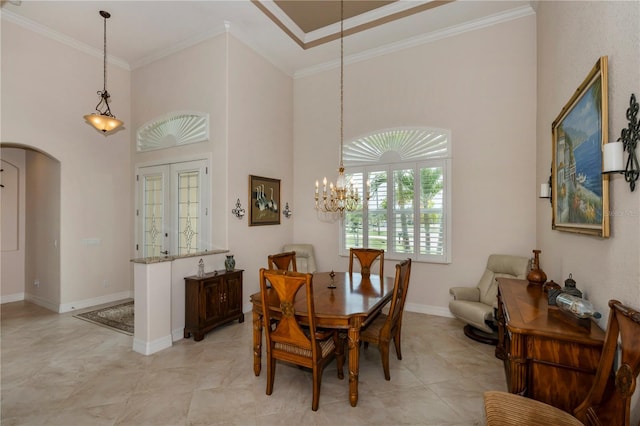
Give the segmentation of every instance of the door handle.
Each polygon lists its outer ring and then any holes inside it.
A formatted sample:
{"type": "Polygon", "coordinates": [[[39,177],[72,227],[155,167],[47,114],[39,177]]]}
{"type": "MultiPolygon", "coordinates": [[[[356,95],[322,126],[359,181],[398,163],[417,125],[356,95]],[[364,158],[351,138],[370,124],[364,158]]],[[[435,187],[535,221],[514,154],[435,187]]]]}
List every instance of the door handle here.
{"type": "Polygon", "coordinates": [[[168,255],[169,251],[167,250],[163,251],[160,251],[161,254],[168,255]]]}

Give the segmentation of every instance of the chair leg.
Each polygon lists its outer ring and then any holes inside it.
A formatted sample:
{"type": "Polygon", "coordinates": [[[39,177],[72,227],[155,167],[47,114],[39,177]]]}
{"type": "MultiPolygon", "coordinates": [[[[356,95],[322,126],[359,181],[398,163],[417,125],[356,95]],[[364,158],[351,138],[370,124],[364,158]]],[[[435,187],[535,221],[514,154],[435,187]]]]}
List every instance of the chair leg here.
{"type": "Polygon", "coordinates": [[[317,366],[313,366],[313,385],[312,408],[313,411],[317,411],[319,406],[319,402],[320,392],[322,373],[322,369],[317,366]]]}
{"type": "Polygon", "coordinates": [[[390,381],[389,360],[389,341],[382,341],[379,343],[379,347],[382,360],[384,374],[385,376],[385,380],[390,381]]]}
{"type": "Polygon", "coordinates": [[[398,360],[402,360],[401,347],[401,334],[399,329],[394,336],[394,338],[393,338],[396,351],[397,357],[398,360]]]}
{"type": "Polygon", "coordinates": [[[269,356],[268,355],[266,364],[267,366],[267,383],[266,392],[267,396],[272,394],[275,375],[276,362],[275,358],[269,356]]]}

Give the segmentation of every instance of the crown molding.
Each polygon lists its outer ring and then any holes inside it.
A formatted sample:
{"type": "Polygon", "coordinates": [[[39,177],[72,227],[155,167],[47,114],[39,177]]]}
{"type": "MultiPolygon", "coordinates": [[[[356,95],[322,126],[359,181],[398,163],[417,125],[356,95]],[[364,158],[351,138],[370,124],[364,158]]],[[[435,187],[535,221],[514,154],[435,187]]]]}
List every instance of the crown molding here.
{"type": "Polygon", "coordinates": [[[191,38],[182,41],[182,42],[175,44],[168,48],[156,52],[131,63],[131,69],[134,70],[168,56],[218,36],[227,32],[227,21],[224,21],[221,25],[207,32],[191,38]]]}
{"type": "MultiPolygon", "coordinates": [[[[452,26],[447,28],[411,38],[395,43],[391,43],[356,54],[345,56],[344,63],[349,64],[358,62],[421,45],[437,41],[442,39],[459,35],[471,31],[477,30],[535,14],[534,9],[530,6],[524,6],[515,9],[464,23],[464,24],[452,26]]],[[[299,70],[294,73],[294,79],[301,78],[320,73],[340,66],[340,60],[336,59],[319,65],[299,70]]]]}
{"type": "MultiPolygon", "coordinates": [[[[2,10],[1,14],[1,19],[15,24],[19,26],[53,40],[71,47],[89,55],[100,58],[104,58],[104,52],[68,36],[53,30],[50,28],[23,17],[19,15],[6,10],[2,10]]],[[[132,71],[129,63],[119,58],[107,54],[107,62],[128,71],[132,71]]]]}

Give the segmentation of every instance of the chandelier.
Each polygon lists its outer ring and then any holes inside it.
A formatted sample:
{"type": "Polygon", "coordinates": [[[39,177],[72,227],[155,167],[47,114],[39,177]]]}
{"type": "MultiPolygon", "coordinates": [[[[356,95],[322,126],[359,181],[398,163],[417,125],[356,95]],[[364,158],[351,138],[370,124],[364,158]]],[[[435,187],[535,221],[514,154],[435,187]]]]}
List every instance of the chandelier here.
{"type": "MultiPolygon", "coordinates": [[[[344,96],[343,88],[344,84],[344,51],[343,47],[344,35],[344,2],[341,0],[340,29],[340,143],[338,176],[335,185],[331,181],[327,190],[327,178],[323,177],[323,186],[321,192],[317,179],[315,185],[315,209],[322,212],[333,213],[338,213],[342,216],[346,209],[347,212],[357,210],[360,204],[360,198],[357,187],[355,189],[351,181],[347,187],[347,182],[344,172],[343,157],[344,121],[344,104],[343,100],[344,96]]],[[[369,195],[367,190],[366,198],[368,201],[369,195]]]]}
{"type": "Polygon", "coordinates": [[[104,40],[103,71],[104,82],[103,91],[98,91],[97,94],[101,97],[96,107],[96,112],[84,116],[85,120],[95,128],[104,133],[114,130],[123,125],[123,122],[119,120],[110,112],[109,101],[110,96],[106,88],[106,64],[107,60],[106,47],[106,21],[111,15],[105,11],[99,11],[99,13],[104,19],[104,40]]]}

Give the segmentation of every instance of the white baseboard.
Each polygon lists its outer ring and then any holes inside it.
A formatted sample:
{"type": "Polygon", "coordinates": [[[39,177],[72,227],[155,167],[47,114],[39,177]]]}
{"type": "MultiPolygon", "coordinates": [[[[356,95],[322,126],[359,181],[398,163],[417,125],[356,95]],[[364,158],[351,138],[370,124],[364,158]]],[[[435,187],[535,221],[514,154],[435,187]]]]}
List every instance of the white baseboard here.
{"type": "Polygon", "coordinates": [[[0,304],[2,304],[25,300],[25,294],[23,291],[22,293],[18,293],[9,295],[2,296],[0,299],[0,304]]]}
{"type": "Polygon", "coordinates": [[[176,329],[172,330],[172,341],[174,342],[180,340],[182,340],[184,337],[184,328],[180,329],[176,329]]]}
{"type": "Polygon", "coordinates": [[[45,308],[54,312],[59,312],[58,307],[59,309],[59,304],[50,301],[40,297],[27,293],[25,293],[24,300],[28,301],[37,305],[45,308]]]}
{"type": "Polygon", "coordinates": [[[405,303],[405,309],[406,311],[432,315],[444,317],[455,318],[451,313],[447,307],[434,306],[430,305],[426,305],[410,303],[405,303]]]}
{"type": "Polygon", "coordinates": [[[68,312],[76,310],[109,303],[114,302],[125,299],[133,298],[133,291],[122,291],[124,292],[115,293],[94,298],[76,301],[59,305],[58,309],[56,311],[60,313],[68,312]]]}
{"type": "Polygon", "coordinates": [[[133,351],[140,353],[144,355],[150,355],[157,352],[172,346],[171,336],[169,335],[163,337],[152,342],[148,342],[135,338],[133,340],[133,351]]]}

